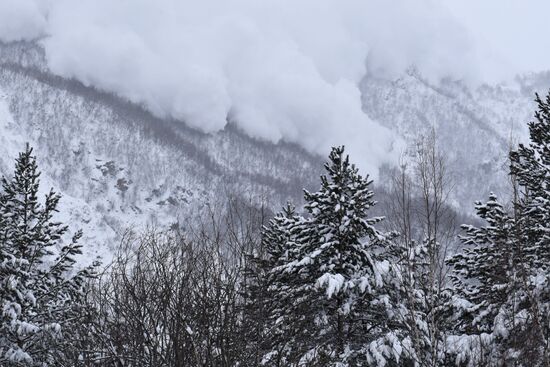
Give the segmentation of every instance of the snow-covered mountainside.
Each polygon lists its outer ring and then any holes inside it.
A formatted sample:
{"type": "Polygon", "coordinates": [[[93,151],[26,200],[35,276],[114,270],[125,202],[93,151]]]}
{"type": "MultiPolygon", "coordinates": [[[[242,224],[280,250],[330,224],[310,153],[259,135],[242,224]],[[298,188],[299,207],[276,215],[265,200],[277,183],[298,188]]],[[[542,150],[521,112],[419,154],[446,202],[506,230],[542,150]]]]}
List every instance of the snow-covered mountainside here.
{"type": "Polygon", "coordinates": [[[299,201],[302,187],[311,187],[320,171],[322,160],[307,154],[299,147],[283,144],[274,145],[253,140],[230,127],[216,134],[207,135],[188,128],[181,122],[159,120],[141,108],[73,81],[64,80],[47,73],[41,50],[33,44],[17,44],[3,45],[0,51],[0,95],[0,117],[1,143],[0,174],[10,174],[13,168],[13,159],[28,140],[35,149],[45,188],[51,186],[64,195],[62,211],[70,216],[72,227],[79,222],[84,230],[89,258],[96,254],[105,256],[116,244],[116,238],[131,226],[183,224],[188,217],[223,202],[230,196],[237,196],[247,201],[264,202],[275,208],[289,199],[299,201]]]}
{"type": "MultiPolygon", "coordinates": [[[[275,209],[289,199],[299,201],[302,188],[316,187],[323,157],[314,157],[295,145],[260,142],[246,136],[231,126],[216,134],[205,134],[186,127],[183,122],[157,119],[140,107],[72,80],[66,80],[48,73],[42,49],[33,43],[12,43],[0,45],[0,174],[9,174],[13,166],[13,159],[27,141],[35,147],[45,186],[52,186],[64,195],[62,210],[72,223],[80,223],[86,234],[87,256],[107,254],[116,244],[116,238],[128,227],[148,224],[171,225],[178,223],[226,197],[237,195],[244,200],[265,201],[275,209]]],[[[510,137],[521,138],[533,110],[533,93],[544,85],[543,75],[520,80],[516,89],[486,86],[472,90],[458,83],[444,82],[435,87],[412,72],[396,80],[365,78],[362,83],[364,109],[371,118],[379,121],[409,141],[435,126],[441,147],[445,149],[457,182],[455,199],[459,207],[470,210],[473,199],[482,199],[488,191],[504,192],[506,188],[506,152],[510,144],[510,137]]]]}
{"type": "MultiPolygon", "coordinates": [[[[437,86],[430,83],[413,70],[395,80],[385,80],[372,77],[365,77],[361,85],[364,110],[372,118],[390,128],[405,139],[412,149],[419,136],[428,134],[435,129],[438,147],[446,157],[454,186],[453,198],[457,207],[472,212],[474,200],[484,200],[491,190],[501,197],[510,194],[510,182],[508,178],[508,151],[519,142],[528,142],[527,123],[532,120],[536,105],[534,102],[535,92],[545,92],[550,85],[549,75],[533,75],[517,80],[513,86],[498,85],[469,88],[459,82],[443,81],[437,86]]],[[[411,152],[402,152],[405,157],[411,152]]]]}

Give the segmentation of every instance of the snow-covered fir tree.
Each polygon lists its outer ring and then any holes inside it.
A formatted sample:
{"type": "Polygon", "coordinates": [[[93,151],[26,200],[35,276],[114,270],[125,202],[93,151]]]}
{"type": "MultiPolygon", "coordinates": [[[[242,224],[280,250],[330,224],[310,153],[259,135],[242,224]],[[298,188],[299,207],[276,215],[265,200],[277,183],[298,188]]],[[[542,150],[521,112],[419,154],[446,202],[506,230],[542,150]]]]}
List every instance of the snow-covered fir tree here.
{"type": "Polygon", "coordinates": [[[305,192],[307,217],[294,218],[289,226],[285,226],[286,236],[273,236],[269,233],[267,246],[276,249],[277,257],[269,271],[271,294],[276,303],[269,316],[277,326],[280,339],[288,341],[283,348],[278,349],[276,344],[263,360],[269,365],[348,366],[389,366],[403,360],[412,346],[397,316],[400,305],[396,301],[400,293],[400,275],[390,261],[393,256],[387,251],[392,235],[382,233],[374,227],[382,218],[369,218],[368,211],[375,204],[368,177],[362,177],[346,155],[343,147],[333,148],[325,167],[328,174],[321,177],[321,189],[316,193],[305,192]],[[281,358],[281,349],[285,355],[281,358]]]}
{"type": "MultiPolygon", "coordinates": [[[[308,323],[309,305],[300,290],[295,286],[297,278],[291,273],[284,270],[284,266],[294,259],[298,258],[298,252],[302,244],[309,236],[310,230],[304,217],[296,214],[294,205],[288,204],[283,211],[277,214],[263,230],[261,245],[264,257],[253,259],[257,266],[255,276],[257,280],[255,291],[251,300],[256,311],[261,310],[263,314],[261,321],[262,338],[258,356],[263,364],[270,366],[282,366],[296,364],[307,351],[301,341],[309,339],[311,330],[308,323]],[[288,312],[289,303],[293,305],[293,312],[288,312]]],[[[252,340],[256,340],[257,335],[251,335],[252,340]]]]}
{"type": "Polygon", "coordinates": [[[550,93],[543,100],[537,93],[536,98],[538,109],[535,114],[535,120],[529,123],[530,142],[528,146],[520,144],[517,150],[510,153],[511,165],[511,173],[517,180],[520,191],[515,203],[515,208],[519,241],[519,253],[517,261],[519,282],[522,286],[523,296],[520,303],[525,317],[518,334],[523,335],[523,343],[518,348],[523,359],[542,362],[533,365],[550,366],[550,93]]]}
{"type": "Polygon", "coordinates": [[[68,230],[67,226],[54,220],[60,196],[51,190],[41,203],[39,199],[39,175],[36,160],[29,145],[16,160],[15,171],[12,178],[2,178],[0,196],[0,365],[5,366],[37,366],[60,365],[79,352],[72,347],[77,342],[73,333],[77,328],[82,304],[82,290],[86,280],[90,275],[90,268],[79,271],[74,271],[75,256],[81,253],[78,241],[82,234],[78,231],[67,244],[63,240],[68,230]]]}
{"type": "Polygon", "coordinates": [[[498,201],[495,195],[491,194],[487,203],[478,202],[476,208],[478,216],[486,222],[485,226],[462,225],[464,233],[460,238],[464,246],[462,251],[450,257],[447,261],[452,270],[450,277],[453,287],[453,296],[448,306],[451,312],[452,330],[453,335],[450,339],[451,358],[460,363],[471,365],[500,365],[508,359],[505,345],[510,345],[510,331],[513,327],[514,311],[508,308],[508,301],[516,292],[516,260],[518,242],[515,236],[515,221],[498,201]]]}
{"type": "Polygon", "coordinates": [[[448,343],[455,356],[455,363],[471,366],[550,366],[550,140],[550,94],[544,101],[537,95],[538,110],[535,115],[535,121],[529,123],[530,145],[520,144],[517,150],[510,152],[511,170],[515,192],[512,213],[507,213],[493,194],[485,205],[478,203],[478,216],[487,222],[485,227],[464,226],[466,233],[462,238],[465,249],[449,259],[448,264],[453,268],[454,297],[450,307],[455,311],[453,319],[453,334],[448,343]]]}
{"type": "Polygon", "coordinates": [[[281,212],[277,213],[262,230],[262,238],[259,250],[249,255],[244,274],[243,286],[244,292],[244,310],[243,333],[246,340],[246,351],[242,361],[248,366],[259,365],[267,354],[271,365],[280,365],[289,358],[287,346],[290,340],[286,340],[280,328],[281,322],[269,316],[276,314],[275,310],[279,309],[283,300],[277,296],[276,292],[279,288],[274,284],[282,280],[277,278],[278,274],[270,271],[286,262],[292,249],[292,230],[299,219],[292,204],[288,203],[281,212]]]}

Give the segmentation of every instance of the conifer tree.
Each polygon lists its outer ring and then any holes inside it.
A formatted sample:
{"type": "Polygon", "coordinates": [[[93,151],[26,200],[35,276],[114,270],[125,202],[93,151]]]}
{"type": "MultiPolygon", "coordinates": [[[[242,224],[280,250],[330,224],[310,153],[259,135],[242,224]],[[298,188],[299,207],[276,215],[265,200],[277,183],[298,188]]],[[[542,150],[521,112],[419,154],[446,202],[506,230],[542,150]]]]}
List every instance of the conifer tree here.
{"type": "MultiPolygon", "coordinates": [[[[329,366],[366,366],[389,365],[390,361],[398,362],[407,343],[400,328],[394,325],[395,308],[400,306],[393,303],[398,293],[398,276],[390,262],[391,257],[386,250],[391,237],[378,231],[375,226],[382,218],[368,218],[368,212],[375,203],[370,188],[371,181],[361,176],[356,168],[344,154],[344,147],[333,148],[325,168],[328,174],[321,176],[321,189],[316,193],[305,192],[306,209],[309,215],[293,221],[291,226],[284,230],[291,235],[285,247],[284,255],[270,271],[271,288],[278,302],[270,317],[278,324],[282,340],[288,340],[288,365],[329,366]]],[[[276,248],[280,240],[276,239],[269,244],[276,248]]]]}
{"type": "Polygon", "coordinates": [[[46,195],[43,204],[38,199],[40,174],[31,148],[27,145],[26,150],[17,157],[13,178],[1,178],[2,190],[0,194],[0,301],[1,305],[0,324],[0,364],[7,366],[40,366],[55,365],[74,356],[75,350],[71,348],[73,342],[71,334],[81,312],[81,294],[86,281],[90,276],[91,268],[76,272],[74,270],[75,256],[81,253],[81,245],[77,242],[81,236],[81,232],[77,232],[68,243],[63,243],[68,227],[53,219],[61,196],[52,191],[46,195]]]}
{"type": "Polygon", "coordinates": [[[282,365],[287,362],[289,358],[287,349],[288,341],[282,339],[282,333],[279,328],[281,323],[272,317],[281,306],[282,299],[277,293],[282,280],[271,270],[285,263],[288,259],[292,250],[292,229],[299,219],[295,212],[295,207],[289,203],[263,228],[260,250],[249,255],[244,275],[245,279],[244,290],[245,295],[243,332],[245,336],[247,347],[245,348],[247,352],[243,361],[246,365],[254,366],[260,364],[266,355],[270,365],[282,365]]]}
{"type": "Polygon", "coordinates": [[[529,122],[530,141],[529,145],[520,144],[517,150],[510,153],[511,165],[511,173],[517,180],[522,190],[516,204],[521,214],[521,221],[524,222],[522,236],[525,243],[522,250],[524,254],[535,268],[546,267],[550,260],[550,235],[548,231],[550,214],[550,94],[543,101],[537,93],[536,100],[539,109],[535,114],[535,121],[529,122]]]}
{"type": "Polygon", "coordinates": [[[470,225],[461,226],[465,232],[460,238],[464,246],[463,251],[449,258],[446,263],[452,267],[451,281],[455,284],[456,295],[468,301],[471,305],[469,315],[463,315],[459,321],[458,330],[466,332],[492,332],[494,324],[494,319],[499,311],[499,307],[505,303],[511,278],[513,280],[515,243],[514,238],[514,221],[507,213],[494,194],[491,194],[486,204],[478,202],[476,208],[478,216],[488,224],[480,228],[470,225]]]}
{"type": "Polygon", "coordinates": [[[530,145],[520,144],[517,150],[510,153],[511,167],[511,174],[516,178],[520,188],[519,196],[514,204],[517,220],[519,244],[517,262],[518,272],[524,295],[521,303],[528,316],[521,333],[526,343],[521,348],[525,358],[542,360],[545,365],[550,365],[550,92],[543,101],[537,93],[536,98],[538,109],[535,114],[535,120],[529,123],[530,145]]]}
{"type": "Polygon", "coordinates": [[[463,226],[467,233],[461,237],[466,249],[447,261],[453,269],[452,280],[456,294],[452,306],[457,312],[454,316],[454,344],[459,346],[456,350],[458,355],[457,360],[472,365],[497,365],[512,364],[522,366],[550,366],[550,162],[550,94],[543,100],[537,95],[538,110],[535,114],[535,121],[529,123],[530,145],[520,144],[517,150],[510,152],[510,173],[516,183],[512,214],[507,214],[493,194],[485,205],[478,204],[478,215],[488,223],[486,227],[463,226]]]}
{"type": "Polygon", "coordinates": [[[513,327],[513,310],[509,310],[509,300],[515,292],[517,241],[515,237],[515,221],[498,201],[496,196],[492,192],[487,203],[476,202],[476,208],[478,216],[486,222],[485,226],[479,227],[468,225],[462,225],[465,234],[460,236],[464,249],[447,260],[447,264],[453,269],[450,278],[454,288],[454,295],[451,305],[453,316],[453,334],[462,338],[457,340],[468,340],[469,355],[464,357],[470,364],[483,362],[489,365],[497,365],[507,358],[505,355],[506,345],[510,344],[508,338],[513,327]]]}

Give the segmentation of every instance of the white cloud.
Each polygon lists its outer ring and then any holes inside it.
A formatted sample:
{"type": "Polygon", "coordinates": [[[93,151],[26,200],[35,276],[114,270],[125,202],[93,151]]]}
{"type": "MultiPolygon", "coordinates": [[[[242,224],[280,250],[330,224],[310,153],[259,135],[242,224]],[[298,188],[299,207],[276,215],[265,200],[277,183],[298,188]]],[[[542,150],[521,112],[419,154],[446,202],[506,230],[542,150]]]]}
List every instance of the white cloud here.
{"type": "Polygon", "coordinates": [[[2,0],[0,3],[0,41],[9,42],[14,41],[35,39],[43,35],[47,24],[44,14],[39,5],[35,1],[27,0],[2,0]]]}
{"type": "Polygon", "coordinates": [[[223,129],[229,119],[251,136],[270,140],[296,142],[315,153],[326,154],[331,145],[345,144],[362,166],[374,173],[380,163],[393,160],[396,142],[389,130],[370,120],[362,111],[358,82],[367,73],[393,76],[413,64],[428,77],[437,80],[442,77],[476,79],[482,74],[483,54],[476,50],[474,40],[441,3],[431,0],[410,1],[406,0],[257,0],[78,0],[20,1],[8,0],[21,9],[7,12],[0,6],[0,20],[12,16],[12,25],[0,29],[0,38],[5,40],[28,39],[44,33],[48,35],[43,41],[49,65],[53,72],[120,95],[134,102],[143,104],[157,115],[176,118],[207,132],[223,129]]]}
{"type": "Polygon", "coordinates": [[[465,26],[475,38],[476,48],[480,54],[478,68],[483,71],[483,80],[495,81],[512,78],[518,73],[546,71],[550,69],[550,38],[547,37],[548,19],[550,12],[550,2],[546,0],[525,0],[521,1],[513,0],[448,0],[447,4],[454,17],[465,26]]]}

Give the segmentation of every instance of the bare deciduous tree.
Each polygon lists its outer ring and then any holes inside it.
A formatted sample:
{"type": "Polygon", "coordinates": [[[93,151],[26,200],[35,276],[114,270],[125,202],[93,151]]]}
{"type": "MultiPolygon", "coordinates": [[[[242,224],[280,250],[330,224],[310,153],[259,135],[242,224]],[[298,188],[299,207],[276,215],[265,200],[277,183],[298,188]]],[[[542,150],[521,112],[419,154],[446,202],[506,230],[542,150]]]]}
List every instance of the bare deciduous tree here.
{"type": "Polygon", "coordinates": [[[445,294],[447,269],[444,260],[450,249],[456,242],[455,212],[450,205],[450,197],[453,187],[452,178],[447,166],[445,157],[438,148],[435,130],[431,130],[429,135],[418,137],[411,153],[402,157],[399,166],[392,170],[389,194],[387,204],[388,228],[399,233],[398,241],[403,249],[402,263],[407,283],[408,315],[403,316],[409,322],[415,350],[424,350],[424,356],[417,356],[417,363],[423,366],[437,366],[440,351],[444,348],[444,336],[445,330],[443,308],[445,294]],[[426,315],[426,330],[416,318],[420,315],[426,315]],[[424,298],[420,303],[414,296],[421,289],[424,298]]]}
{"type": "Polygon", "coordinates": [[[236,200],[229,200],[224,213],[210,210],[209,215],[183,232],[179,231],[159,231],[152,228],[139,235],[129,232],[125,235],[118,252],[110,265],[96,283],[90,303],[96,311],[95,331],[102,331],[95,334],[94,343],[85,355],[83,365],[121,366],[235,366],[241,358],[243,348],[241,306],[243,302],[240,286],[246,253],[250,252],[258,243],[264,211],[236,200]]]}

